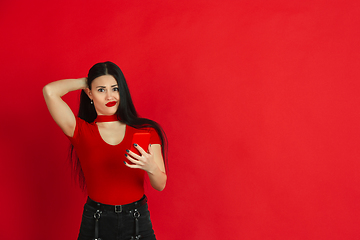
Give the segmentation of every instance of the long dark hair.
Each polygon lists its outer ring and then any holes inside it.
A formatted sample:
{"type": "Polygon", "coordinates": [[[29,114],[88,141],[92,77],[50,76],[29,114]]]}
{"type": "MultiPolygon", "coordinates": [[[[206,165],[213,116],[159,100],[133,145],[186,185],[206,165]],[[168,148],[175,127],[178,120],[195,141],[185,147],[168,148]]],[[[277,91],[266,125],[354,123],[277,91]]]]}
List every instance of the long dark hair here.
{"type": "MultiPolygon", "coordinates": [[[[151,128],[155,129],[159,136],[161,141],[163,159],[167,166],[167,140],[166,135],[162,128],[159,124],[152,120],[144,118],[140,118],[136,111],[124,76],[120,68],[114,63],[108,61],[95,64],[89,71],[87,81],[90,90],[92,81],[98,77],[105,75],[110,75],[114,77],[117,82],[119,89],[120,103],[116,113],[123,123],[135,128],[151,128]]],[[[90,99],[83,89],[80,95],[80,104],[78,113],[78,117],[89,123],[93,122],[96,119],[97,115],[95,108],[90,99]]],[[[78,156],[77,156],[73,145],[70,146],[69,156],[73,169],[74,177],[78,179],[80,187],[84,190],[86,189],[85,179],[78,156]]]]}

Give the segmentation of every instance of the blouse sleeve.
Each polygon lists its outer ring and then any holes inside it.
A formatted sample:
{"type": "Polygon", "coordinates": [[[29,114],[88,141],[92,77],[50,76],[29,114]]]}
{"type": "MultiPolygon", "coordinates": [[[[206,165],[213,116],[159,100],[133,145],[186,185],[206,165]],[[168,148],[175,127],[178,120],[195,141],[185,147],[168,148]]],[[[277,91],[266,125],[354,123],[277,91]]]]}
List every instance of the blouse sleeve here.
{"type": "Polygon", "coordinates": [[[66,136],[74,146],[78,143],[79,139],[79,135],[80,135],[79,133],[81,132],[81,128],[85,121],[80,118],[76,116],[75,115],[76,120],[76,124],[73,137],[67,136],[66,134],[66,136]]]}

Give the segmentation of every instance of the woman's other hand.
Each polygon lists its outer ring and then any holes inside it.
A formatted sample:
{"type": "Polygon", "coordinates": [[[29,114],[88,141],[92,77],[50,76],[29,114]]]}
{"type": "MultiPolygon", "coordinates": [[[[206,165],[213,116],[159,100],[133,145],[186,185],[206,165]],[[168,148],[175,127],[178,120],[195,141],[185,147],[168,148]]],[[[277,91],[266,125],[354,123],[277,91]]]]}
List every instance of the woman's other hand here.
{"type": "Polygon", "coordinates": [[[127,167],[135,169],[141,169],[147,172],[152,186],[155,190],[161,191],[166,187],[167,176],[165,172],[165,167],[161,151],[161,145],[157,144],[149,145],[147,153],[145,150],[136,144],[135,147],[140,153],[141,155],[136,154],[128,149],[125,156],[131,163],[124,162],[127,167]]]}

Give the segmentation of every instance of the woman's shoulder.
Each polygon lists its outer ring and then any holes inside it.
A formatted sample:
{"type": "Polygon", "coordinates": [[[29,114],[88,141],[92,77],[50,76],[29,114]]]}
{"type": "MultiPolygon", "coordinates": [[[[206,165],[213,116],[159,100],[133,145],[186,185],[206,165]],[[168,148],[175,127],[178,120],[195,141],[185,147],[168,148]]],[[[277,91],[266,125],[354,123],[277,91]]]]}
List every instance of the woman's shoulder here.
{"type": "Polygon", "coordinates": [[[90,123],[81,118],[77,116],[75,116],[77,125],[82,126],[95,126],[95,122],[92,122],[90,123]]]}
{"type": "Polygon", "coordinates": [[[89,130],[94,129],[96,125],[94,124],[96,123],[92,122],[90,123],[81,118],[77,116],[75,116],[76,121],[75,132],[76,133],[80,133],[87,132],[89,130]]]}

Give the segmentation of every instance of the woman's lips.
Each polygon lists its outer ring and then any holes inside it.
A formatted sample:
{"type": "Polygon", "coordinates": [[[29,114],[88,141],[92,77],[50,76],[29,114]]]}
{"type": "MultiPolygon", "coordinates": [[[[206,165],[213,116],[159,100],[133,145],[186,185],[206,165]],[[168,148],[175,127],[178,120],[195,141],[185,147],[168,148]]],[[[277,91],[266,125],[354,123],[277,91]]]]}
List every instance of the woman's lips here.
{"type": "Polygon", "coordinates": [[[108,107],[112,107],[115,106],[117,102],[115,101],[110,102],[106,103],[107,108],[108,107]]]}

